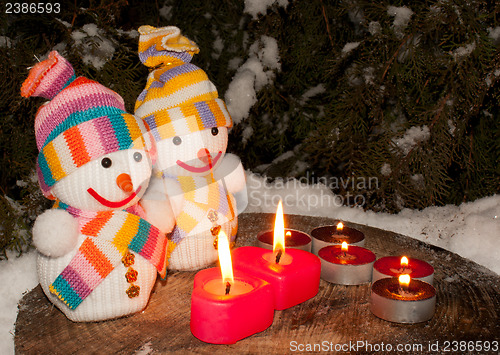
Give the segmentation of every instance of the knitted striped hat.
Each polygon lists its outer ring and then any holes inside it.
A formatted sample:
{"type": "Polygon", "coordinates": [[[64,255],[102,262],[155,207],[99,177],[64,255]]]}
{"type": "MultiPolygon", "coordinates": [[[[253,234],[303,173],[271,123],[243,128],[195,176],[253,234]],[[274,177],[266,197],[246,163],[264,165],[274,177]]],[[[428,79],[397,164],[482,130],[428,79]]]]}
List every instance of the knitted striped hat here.
{"type": "Polygon", "coordinates": [[[138,97],[135,107],[135,114],[144,120],[156,141],[171,137],[183,135],[213,127],[232,127],[232,121],[224,102],[218,98],[217,90],[204,71],[190,62],[194,54],[199,52],[198,46],[186,37],[182,36],[178,28],[172,26],[160,28],[149,26],[140,26],[139,31],[139,59],[147,66],[154,69],[148,76],[146,87],[138,97]]]}
{"type": "Polygon", "coordinates": [[[50,189],[55,183],[86,163],[108,153],[132,148],[145,149],[146,143],[143,135],[146,131],[143,122],[132,115],[125,112],[124,102],[120,95],[98,83],[83,77],[76,78],[72,65],[54,50],[46,60],[35,65],[31,70],[21,89],[21,95],[25,97],[36,96],[51,100],[40,107],[35,117],[35,133],[38,150],[37,170],[40,186],[45,196],[51,199],[50,189]]]}

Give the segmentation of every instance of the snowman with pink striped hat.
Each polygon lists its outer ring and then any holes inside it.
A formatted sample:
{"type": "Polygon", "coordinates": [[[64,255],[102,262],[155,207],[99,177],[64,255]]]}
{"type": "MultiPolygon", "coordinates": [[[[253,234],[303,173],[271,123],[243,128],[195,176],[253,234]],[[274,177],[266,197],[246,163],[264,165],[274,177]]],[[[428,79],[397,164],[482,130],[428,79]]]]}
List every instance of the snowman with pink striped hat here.
{"type": "Polygon", "coordinates": [[[26,97],[37,96],[50,100],[40,107],[35,117],[35,134],[38,148],[37,169],[39,184],[45,196],[55,200],[54,207],[37,217],[33,230],[33,241],[39,253],[37,266],[40,285],[47,296],[71,321],[96,321],[124,316],[143,310],[146,306],[158,273],[164,278],[166,274],[166,251],[168,242],[165,235],[173,227],[167,218],[157,227],[147,221],[147,213],[138,203],[148,186],[151,175],[151,161],[148,151],[151,147],[151,141],[142,121],[133,115],[126,113],[123,100],[118,94],[96,82],[83,77],[76,77],[72,66],[55,51],[50,53],[48,58],[33,67],[22,87],[21,94],[26,97]]]}

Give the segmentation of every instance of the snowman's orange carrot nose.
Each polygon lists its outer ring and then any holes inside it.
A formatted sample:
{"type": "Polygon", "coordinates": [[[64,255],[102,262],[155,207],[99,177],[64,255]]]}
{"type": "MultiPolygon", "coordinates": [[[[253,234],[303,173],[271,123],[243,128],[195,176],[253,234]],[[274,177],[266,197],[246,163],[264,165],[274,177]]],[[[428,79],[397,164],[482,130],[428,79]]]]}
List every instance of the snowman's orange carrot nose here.
{"type": "Polygon", "coordinates": [[[125,192],[131,193],[134,190],[131,178],[128,174],[123,173],[119,175],[116,180],[117,186],[125,192]]]}
{"type": "Polygon", "coordinates": [[[197,156],[199,160],[201,160],[204,164],[209,165],[210,165],[211,167],[212,163],[211,155],[208,149],[204,148],[202,148],[197,152],[197,156]]]}

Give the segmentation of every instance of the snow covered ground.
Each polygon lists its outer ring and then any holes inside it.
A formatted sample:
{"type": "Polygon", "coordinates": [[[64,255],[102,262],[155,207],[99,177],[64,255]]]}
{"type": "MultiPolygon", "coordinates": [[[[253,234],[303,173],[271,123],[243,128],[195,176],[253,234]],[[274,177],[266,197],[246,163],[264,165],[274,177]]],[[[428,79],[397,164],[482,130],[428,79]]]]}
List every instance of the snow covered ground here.
{"type": "Polygon", "coordinates": [[[28,292],[38,284],[36,273],[36,252],[32,252],[24,254],[19,258],[15,258],[15,254],[10,254],[8,260],[0,261],[0,283],[4,286],[0,288],[0,354],[5,355],[14,354],[14,342],[13,338],[14,330],[14,325],[17,315],[17,304],[24,294],[28,292]]]}
{"type": "MultiPolygon", "coordinates": [[[[286,182],[278,180],[271,184],[266,182],[263,178],[251,173],[247,173],[247,182],[249,202],[246,212],[263,212],[274,213],[279,199],[283,200],[285,214],[296,214],[329,217],[371,226],[396,232],[446,249],[479,263],[500,275],[500,195],[496,195],[458,206],[430,207],[421,211],[405,210],[396,215],[382,213],[366,212],[359,208],[341,206],[338,198],[324,185],[306,185],[296,180],[286,182]]],[[[14,354],[13,332],[17,313],[17,304],[24,294],[36,286],[37,282],[35,261],[36,253],[30,252],[17,259],[13,254],[9,260],[0,262],[0,282],[3,286],[0,290],[0,355],[14,354]]]]}

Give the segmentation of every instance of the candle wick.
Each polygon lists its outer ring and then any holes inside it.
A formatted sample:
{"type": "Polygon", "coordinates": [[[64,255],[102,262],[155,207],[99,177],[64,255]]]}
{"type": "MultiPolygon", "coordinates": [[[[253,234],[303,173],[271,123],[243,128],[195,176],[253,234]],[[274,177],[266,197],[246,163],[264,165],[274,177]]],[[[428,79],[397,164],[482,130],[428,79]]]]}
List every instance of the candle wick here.
{"type": "Polygon", "coordinates": [[[226,283],[225,294],[226,295],[228,295],[230,292],[231,287],[231,283],[229,281],[226,283]]]}
{"type": "Polygon", "coordinates": [[[408,294],[409,292],[409,285],[404,285],[400,284],[399,287],[398,293],[403,296],[408,294]]]}
{"type": "Polygon", "coordinates": [[[280,250],[278,250],[276,257],[275,263],[278,264],[279,264],[280,259],[282,255],[283,251],[281,248],[280,250]]]}

